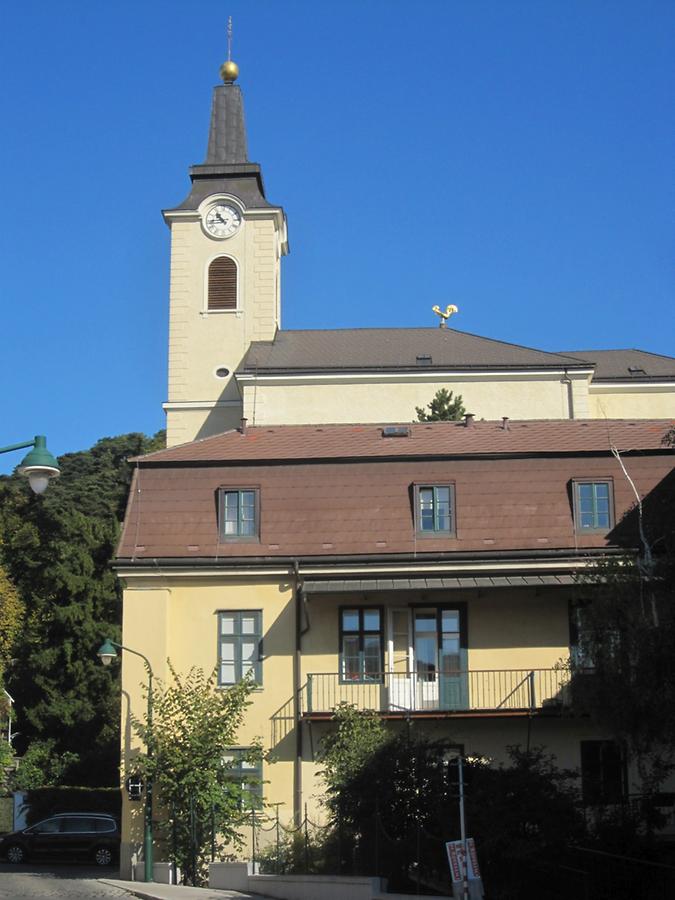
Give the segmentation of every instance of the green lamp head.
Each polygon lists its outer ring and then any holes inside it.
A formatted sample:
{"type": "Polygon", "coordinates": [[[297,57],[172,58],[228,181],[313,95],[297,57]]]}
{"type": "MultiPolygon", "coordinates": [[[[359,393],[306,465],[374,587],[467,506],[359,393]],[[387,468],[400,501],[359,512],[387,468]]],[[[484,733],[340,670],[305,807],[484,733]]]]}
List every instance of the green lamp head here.
{"type": "Polygon", "coordinates": [[[35,436],[33,448],[24,459],[18,469],[19,473],[28,477],[31,488],[37,495],[44,492],[50,479],[61,475],[57,460],[47,449],[45,436],[35,436]]]}
{"type": "Polygon", "coordinates": [[[113,660],[117,658],[117,652],[115,646],[111,640],[112,639],[107,638],[97,651],[98,656],[104,666],[107,666],[111,664],[113,660]]]}

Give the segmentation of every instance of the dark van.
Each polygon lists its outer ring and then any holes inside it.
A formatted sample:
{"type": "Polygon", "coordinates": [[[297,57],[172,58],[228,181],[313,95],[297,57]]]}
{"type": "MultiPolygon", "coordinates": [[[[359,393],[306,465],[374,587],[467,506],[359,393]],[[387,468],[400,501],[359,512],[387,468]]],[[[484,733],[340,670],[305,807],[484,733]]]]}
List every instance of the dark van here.
{"type": "Polygon", "coordinates": [[[118,824],[113,816],[101,813],[62,813],[45,819],[23,830],[4,835],[0,839],[0,852],[10,863],[19,864],[29,860],[35,862],[53,858],[91,861],[101,866],[110,865],[118,859],[120,840],[118,824]]]}

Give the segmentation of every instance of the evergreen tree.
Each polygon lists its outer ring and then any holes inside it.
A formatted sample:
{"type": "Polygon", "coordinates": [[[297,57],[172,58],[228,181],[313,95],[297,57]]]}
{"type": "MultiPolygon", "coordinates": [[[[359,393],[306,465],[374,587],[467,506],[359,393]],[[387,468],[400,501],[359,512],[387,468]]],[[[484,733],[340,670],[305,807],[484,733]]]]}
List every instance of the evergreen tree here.
{"type": "Polygon", "coordinates": [[[428,406],[429,412],[427,413],[424,408],[416,407],[416,411],[419,422],[452,421],[460,421],[464,416],[466,412],[461,394],[453,399],[453,392],[446,389],[440,389],[435,395],[431,402],[428,406]]]}
{"type": "Polygon", "coordinates": [[[16,476],[0,478],[0,527],[2,562],[25,607],[25,621],[13,652],[15,659],[6,672],[6,687],[15,698],[18,736],[15,745],[21,755],[31,743],[49,746],[49,754],[72,762],[61,774],[62,783],[102,785],[117,783],[119,691],[96,658],[96,649],[105,635],[118,635],[121,616],[120,590],[110,564],[114,555],[130,482],[131,466],[125,461],[130,457],[157,449],[165,443],[162,432],[151,440],[138,433],[100,440],[92,449],[60,457],[61,477],[53,481],[44,496],[35,497],[24,479],[16,476]]]}

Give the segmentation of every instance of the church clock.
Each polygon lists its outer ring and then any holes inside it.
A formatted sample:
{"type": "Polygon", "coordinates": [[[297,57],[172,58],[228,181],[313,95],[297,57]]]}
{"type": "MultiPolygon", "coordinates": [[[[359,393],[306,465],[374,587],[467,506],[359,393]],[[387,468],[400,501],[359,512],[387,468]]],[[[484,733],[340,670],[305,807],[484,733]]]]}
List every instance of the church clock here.
{"type": "Polygon", "coordinates": [[[228,238],[235,234],[241,226],[242,220],[240,213],[232,206],[224,204],[217,204],[209,209],[204,218],[204,226],[207,232],[212,236],[218,238],[228,238]]]}

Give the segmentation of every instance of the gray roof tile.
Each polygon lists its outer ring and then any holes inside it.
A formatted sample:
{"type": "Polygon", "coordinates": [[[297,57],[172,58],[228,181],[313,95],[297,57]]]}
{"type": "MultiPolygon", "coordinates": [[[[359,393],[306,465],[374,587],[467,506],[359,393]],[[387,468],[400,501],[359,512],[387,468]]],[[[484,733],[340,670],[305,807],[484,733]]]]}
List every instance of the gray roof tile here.
{"type": "Polygon", "coordinates": [[[346,370],[510,369],[529,368],[582,368],[589,365],[578,358],[534,349],[479,336],[449,328],[375,328],[371,329],[356,329],[279,331],[272,342],[253,342],[240,367],[239,373],[249,373],[346,370]],[[418,362],[418,357],[431,357],[431,361],[418,362]]]}
{"type": "Polygon", "coordinates": [[[597,366],[593,382],[614,381],[633,381],[637,382],[675,380],[675,358],[636,349],[617,349],[615,350],[594,350],[562,351],[568,356],[591,361],[597,366]]]}

